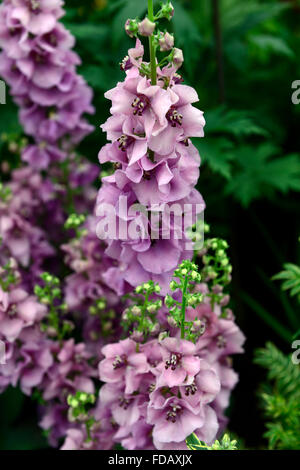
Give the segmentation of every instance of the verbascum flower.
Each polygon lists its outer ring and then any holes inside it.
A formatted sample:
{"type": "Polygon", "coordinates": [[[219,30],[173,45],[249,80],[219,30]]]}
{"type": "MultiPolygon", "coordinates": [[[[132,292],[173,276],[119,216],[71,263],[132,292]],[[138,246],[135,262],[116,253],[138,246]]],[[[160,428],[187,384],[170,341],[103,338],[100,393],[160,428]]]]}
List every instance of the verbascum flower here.
{"type": "Polygon", "coordinates": [[[60,162],[65,159],[73,145],[78,143],[93,129],[84,118],[84,114],[94,112],[91,104],[92,92],[83,79],[76,73],[76,68],[80,63],[80,58],[71,50],[74,46],[74,38],[59,21],[65,12],[61,9],[64,3],[60,0],[5,0],[0,8],[0,46],[2,50],[0,64],[0,74],[11,88],[12,95],[20,110],[19,116],[25,131],[33,140],[32,144],[25,148],[22,157],[25,162],[38,169],[45,169],[52,163],[60,162]]]}

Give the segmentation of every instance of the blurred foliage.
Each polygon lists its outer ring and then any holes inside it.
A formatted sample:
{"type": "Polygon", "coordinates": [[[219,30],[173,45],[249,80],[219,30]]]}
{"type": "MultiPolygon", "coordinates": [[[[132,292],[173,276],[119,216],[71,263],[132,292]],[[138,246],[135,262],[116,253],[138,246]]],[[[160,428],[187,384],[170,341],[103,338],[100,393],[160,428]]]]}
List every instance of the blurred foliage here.
{"type": "MultiPolygon", "coordinates": [[[[299,206],[300,202],[300,161],[299,124],[300,106],[292,103],[292,82],[300,78],[300,66],[297,58],[300,48],[300,0],[219,0],[222,38],[225,99],[221,101],[219,84],[222,65],[217,59],[212,6],[212,0],[171,0],[175,8],[174,21],[164,25],[176,34],[176,45],[184,49],[185,61],[182,71],[186,83],[196,88],[200,98],[199,107],[204,110],[207,123],[205,139],[194,140],[202,156],[202,172],[198,187],[207,202],[207,215],[217,235],[230,241],[234,269],[232,298],[237,317],[248,338],[247,348],[251,350],[274,336],[286,344],[300,326],[295,301],[271,283],[270,278],[288,256],[300,259],[300,249],[293,243],[300,230],[299,206]]],[[[77,38],[76,49],[83,61],[79,69],[94,91],[95,115],[90,118],[96,129],[81,145],[81,152],[93,161],[97,161],[97,153],[105,141],[105,136],[98,127],[108,118],[110,105],[103,93],[124,76],[118,65],[134,42],[125,35],[123,25],[127,18],[142,15],[146,9],[146,0],[67,0],[65,24],[77,38]]],[[[231,410],[231,428],[252,445],[261,445],[259,427],[262,423],[257,416],[253,390],[258,379],[250,354],[246,354],[239,364],[241,381],[234,395],[231,410]]],[[[0,159],[16,163],[17,157],[12,145],[21,131],[18,121],[16,108],[8,97],[8,104],[1,107],[0,135],[6,134],[0,140],[0,159]]],[[[13,425],[1,416],[0,442],[2,446],[13,425]]],[[[6,409],[7,395],[0,401],[6,409]]],[[[15,431],[15,447],[19,432],[15,431]]]]}
{"type": "Polygon", "coordinates": [[[267,429],[265,436],[268,440],[270,449],[300,450],[300,369],[299,365],[293,363],[290,355],[286,356],[271,343],[268,343],[265,348],[257,351],[255,362],[268,370],[267,376],[267,380],[262,387],[260,393],[265,414],[268,421],[266,425],[267,429]]]}

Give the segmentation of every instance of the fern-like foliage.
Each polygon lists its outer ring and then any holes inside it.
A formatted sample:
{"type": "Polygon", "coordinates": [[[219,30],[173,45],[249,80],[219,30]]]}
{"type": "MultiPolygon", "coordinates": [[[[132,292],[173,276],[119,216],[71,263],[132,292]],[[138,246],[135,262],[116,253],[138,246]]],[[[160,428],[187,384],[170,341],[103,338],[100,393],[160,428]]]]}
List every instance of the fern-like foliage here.
{"type": "Polygon", "coordinates": [[[289,290],[291,296],[297,296],[300,303],[300,267],[291,263],[287,263],[283,265],[284,270],[278,274],[273,277],[273,280],[279,280],[283,281],[282,284],[282,290],[289,290]]]}
{"type": "Polygon", "coordinates": [[[286,356],[272,344],[268,343],[264,349],[261,349],[256,352],[255,362],[263,367],[268,371],[267,375],[268,383],[263,386],[260,394],[266,416],[268,420],[266,425],[267,429],[265,436],[268,440],[270,449],[287,449],[300,450],[300,369],[299,365],[293,363],[291,355],[286,356]]]}
{"type": "Polygon", "coordinates": [[[221,441],[217,440],[210,446],[207,445],[203,442],[199,440],[195,433],[192,433],[186,440],[187,447],[191,450],[237,450],[236,446],[237,442],[236,440],[231,440],[228,434],[225,434],[221,440],[221,441]]]}

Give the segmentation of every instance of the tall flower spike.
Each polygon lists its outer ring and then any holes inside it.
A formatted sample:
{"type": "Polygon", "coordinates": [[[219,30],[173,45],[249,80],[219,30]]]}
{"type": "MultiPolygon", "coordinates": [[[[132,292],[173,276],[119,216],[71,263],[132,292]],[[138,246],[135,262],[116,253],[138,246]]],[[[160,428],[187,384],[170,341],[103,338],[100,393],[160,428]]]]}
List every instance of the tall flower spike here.
{"type": "MultiPolygon", "coordinates": [[[[139,23],[149,35],[150,63],[143,61],[144,48],[139,38],[134,48],[129,50],[128,55],[122,63],[126,74],[126,79],[104,95],[112,102],[111,111],[112,115],[102,127],[111,142],[102,148],[99,154],[100,163],[112,162],[116,171],[108,177],[103,178],[103,185],[99,192],[97,206],[100,215],[98,236],[106,238],[107,246],[106,255],[123,261],[122,275],[126,284],[134,287],[149,280],[160,283],[164,295],[169,289],[169,283],[178,263],[192,256],[192,250],[187,245],[186,227],[183,220],[187,213],[190,215],[190,226],[194,224],[205,207],[202,197],[194,188],[198,180],[199,174],[200,158],[197,150],[190,141],[190,137],[202,137],[205,123],[202,112],[192,105],[199,100],[196,91],[189,86],[178,83],[178,76],[176,72],[183,59],[178,49],[174,49],[161,63],[157,63],[156,54],[161,33],[155,36],[154,28],[157,24],[157,19],[171,14],[171,7],[169,3],[163,6],[155,16],[153,10],[153,1],[148,1],[149,9],[147,18],[139,23]],[[116,227],[125,227],[126,235],[112,234],[105,235],[103,210],[109,204],[116,217],[116,227]],[[131,207],[134,203],[144,207],[138,212],[132,212],[131,207]],[[129,207],[128,213],[122,213],[122,203],[125,199],[129,207]],[[174,215],[174,211],[181,212],[181,219],[174,215]],[[130,234],[134,227],[134,237],[130,234]]],[[[167,32],[164,36],[164,48],[169,49],[174,39],[167,32]]],[[[126,22],[126,28],[133,30],[134,20],[126,22]]]]}
{"type": "Polygon", "coordinates": [[[86,113],[93,113],[93,108],[91,104],[92,92],[83,79],[76,72],[76,68],[80,61],[79,57],[72,51],[75,42],[73,37],[58,20],[63,16],[63,0],[45,1],[41,0],[35,1],[20,0],[16,1],[5,0],[0,7],[0,46],[2,50],[0,58],[0,74],[11,88],[11,94],[20,108],[19,116],[26,134],[32,138],[33,143],[25,148],[21,158],[35,168],[43,169],[48,167],[51,162],[59,162],[65,159],[68,151],[93,129],[82,116],[86,113]]]}

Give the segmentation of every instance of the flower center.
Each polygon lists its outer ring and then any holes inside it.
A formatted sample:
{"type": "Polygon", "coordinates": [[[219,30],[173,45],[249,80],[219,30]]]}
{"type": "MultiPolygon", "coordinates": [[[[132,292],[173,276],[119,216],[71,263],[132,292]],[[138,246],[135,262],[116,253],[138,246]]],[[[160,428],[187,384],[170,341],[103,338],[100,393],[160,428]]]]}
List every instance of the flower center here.
{"type": "Polygon", "coordinates": [[[117,139],[119,143],[119,147],[122,151],[126,151],[126,150],[129,146],[134,140],[132,137],[128,136],[127,136],[123,134],[120,138],[117,139]]]}
{"type": "Polygon", "coordinates": [[[34,51],[33,54],[33,59],[36,64],[45,64],[46,62],[46,58],[45,54],[43,54],[41,50],[41,52],[34,51]]]}
{"type": "Polygon", "coordinates": [[[134,110],[133,113],[135,115],[142,116],[143,112],[149,107],[150,103],[149,99],[145,96],[144,95],[140,95],[133,101],[132,105],[131,105],[134,110]]]}
{"type": "Polygon", "coordinates": [[[130,405],[130,400],[123,397],[122,396],[119,400],[119,406],[125,410],[127,410],[129,405],[130,405]]]}
{"type": "Polygon", "coordinates": [[[179,405],[171,405],[170,409],[167,411],[166,416],[166,420],[168,421],[172,421],[170,422],[175,423],[179,414],[182,412],[182,407],[179,405]]]}
{"type": "Polygon", "coordinates": [[[182,77],[177,73],[175,73],[173,79],[173,80],[175,84],[179,84],[183,82],[184,81],[182,77]]]}
{"type": "Polygon", "coordinates": [[[46,43],[47,42],[51,45],[55,47],[56,45],[57,47],[58,42],[57,37],[54,33],[50,33],[45,36],[46,43]]]}
{"type": "Polygon", "coordinates": [[[28,0],[27,2],[29,5],[29,7],[31,11],[32,12],[36,14],[39,13],[40,9],[40,2],[37,0],[28,0]]]}
{"type": "Polygon", "coordinates": [[[177,125],[181,126],[183,117],[182,114],[181,114],[172,106],[168,112],[166,116],[172,127],[176,127],[177,125]]]}
{"type": "Polygon", "coordinates": [[[198,391],[197,387],[195,383],[192,383],[192,384],[185,387],[185,394],[186,396],[193,395],[198,391]]]}
{"type": "Polygon", "coordinates": [[[120,64],[120,66],[121,70],[126,71],[133,67],[132,66],[129,56],[126,56],[122,61],[120,64]]]}
{"type": "Polygon", "coordinates": [[[217,347],[220,348],[224,348],[226,346],[227,342],[225,338],[221,335],[220,334],[217,338],[217,347]]]}
{"type": "Polygon", "coordinates": [[[167,369],[170,367],[172,368],[170,369],[174,371],[180,363],[182,358],[182,354],[178,353],[172,353],[170,357],[170,359],[165,362],[165,369],[167,369]]]}
{"type": "Polygon", "coordinates": [[[123,355],[117,355],[113,363],[113,367],[114,369],[118,369],[122,367],[127,364],[127,357],[124,353],[123,355]]]}

